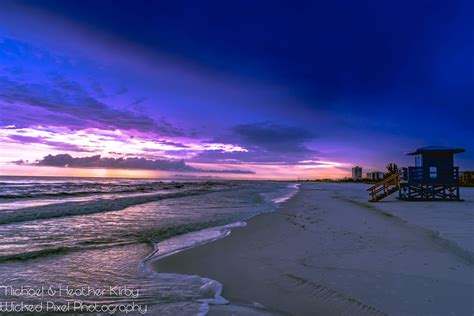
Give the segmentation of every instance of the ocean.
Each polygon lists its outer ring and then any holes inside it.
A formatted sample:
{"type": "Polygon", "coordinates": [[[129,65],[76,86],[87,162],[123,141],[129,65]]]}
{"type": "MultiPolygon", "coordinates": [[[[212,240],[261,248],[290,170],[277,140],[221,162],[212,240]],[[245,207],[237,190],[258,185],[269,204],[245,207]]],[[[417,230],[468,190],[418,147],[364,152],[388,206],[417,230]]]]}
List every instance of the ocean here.
{"type": "Polygon", "coordinates": [[[157,273],[148,267],[147,262],[227,235],[233,227],[244,226],[246,220],[260,213],[275,211],[279,205],[294,194],[298,188],[296,183],[256,181],[220,181],[139,179],[118,179],[31,177],[0,177],[0,314],[11,312],[18,314],[66,314],[125,315],[205,315],[210,304],[223,304],[228,302],[221,296],[222,286],[218,281],[197,276],[157,273]]]}

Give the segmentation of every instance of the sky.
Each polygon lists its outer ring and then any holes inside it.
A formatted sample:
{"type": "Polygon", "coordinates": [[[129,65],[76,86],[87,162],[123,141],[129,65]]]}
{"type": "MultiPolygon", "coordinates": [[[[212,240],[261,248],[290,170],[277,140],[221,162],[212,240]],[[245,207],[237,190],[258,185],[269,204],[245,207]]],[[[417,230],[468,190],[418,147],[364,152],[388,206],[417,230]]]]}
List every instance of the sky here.
{"type": "Polygon", "coordinates": [[[148,177],[200,176],[239,179],[296,179],[337,178],[349,176],[353,165],[361,165],[365,172],[385,169],[390,161],[402,166],[413,165],[413,158],[405,155],[416,148],[433,145],[465,148],[466,152],[455,157],[462,170],[474,170],[474,2],[468,0],[436,1],[341,1],[119,1],[5,0],[0,2],[0,175],[148,177]]]}

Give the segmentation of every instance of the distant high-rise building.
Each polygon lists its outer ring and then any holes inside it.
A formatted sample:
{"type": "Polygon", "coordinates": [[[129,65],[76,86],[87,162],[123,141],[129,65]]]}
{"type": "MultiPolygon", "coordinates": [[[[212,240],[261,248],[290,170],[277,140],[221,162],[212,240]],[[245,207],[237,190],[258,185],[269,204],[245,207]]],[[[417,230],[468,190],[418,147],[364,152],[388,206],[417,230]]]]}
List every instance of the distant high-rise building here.
{"type": "Polygon", "coordinates": [[[354,181],[361,180],[362,178],[362,167],[358,166],[356,166],[352,168],[352,178],[354,181]]]}
{"type": "Polygon", "coordinates": [[[374,171],[376,172],[371,172],[367,173],[367,179],[370,180],[380,180],[384,179],[385,175],[384,173],[379,171],[374,171]]]}

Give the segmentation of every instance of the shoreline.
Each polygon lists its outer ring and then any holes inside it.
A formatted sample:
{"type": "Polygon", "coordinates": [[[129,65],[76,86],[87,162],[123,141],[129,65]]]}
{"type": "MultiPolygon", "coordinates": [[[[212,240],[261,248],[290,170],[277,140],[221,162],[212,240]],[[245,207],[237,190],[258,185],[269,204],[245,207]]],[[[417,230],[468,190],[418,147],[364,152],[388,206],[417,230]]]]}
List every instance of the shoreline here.
{"type": "MultiPolygon", "coordinates": [[[[154,250],[143,260],[144,264],[169,256],[176,254],[180,252],[206,244],[227,237],[235,229],[247,226],[248,221],[257,216],[267,213],[277,212],[281,205],[298,193],[300,184],[296,184],[287,185],[294,190],[271,200],[275,204],[275,208],[270,211],[255,214],[241,220],[222,225],[210,227],[197,231],[193,231],[180,235],[173,236],[156,244],[152,242],[154,250]],[[164,253],[158,254],[160,251],[160,246],[176,239],[180,239],[184,236],[194,236],[190,238],[192,242],[180,247],[171,249],[166,249],[164,253]],[[219,231],[218,236],[207,236],[205,239],[199,238],[197,242],[194,235],[201,233],[205,231],[219,231]]],[[[165,248],[169,248],[166,245],[165,248]]]]}
{"type": "MultiPolygon", "coordinates": [[[[472,314],[472,305],[474,282],[465,277],[474,273],[472,264],[441,247],[411,226],[402,222],[395,223],[391,217],[380,214],[344,199],[344,192],[338,192],[338,188],[316,183],[302,183],[298,192],[274,212],[260,214],[248,220],[245,227],[235,229],[226,237],[149,262],[150,268],[159,273],[173,273],[197,275],[215,280],[223,284],[223,297],[234,303],[250,306],[264,306],[270,310],[284,314],[307,315],[318,313],[326,315],[357,314],[371,315],[392,314],[472,314]]],[[[233,306],[211,306],[209,315],[226,315],[233,306]]]]}

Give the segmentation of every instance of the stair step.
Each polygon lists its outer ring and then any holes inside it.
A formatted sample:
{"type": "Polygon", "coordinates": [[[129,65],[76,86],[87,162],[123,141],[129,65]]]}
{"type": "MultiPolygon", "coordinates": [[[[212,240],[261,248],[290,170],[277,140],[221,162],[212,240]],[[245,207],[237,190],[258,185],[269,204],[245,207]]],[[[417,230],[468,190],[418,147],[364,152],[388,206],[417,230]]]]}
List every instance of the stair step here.
{"type": "Polygon", "coordinates": [[[396,173],[386,178],[374,185],[367,189],[368,192],[369,190],[372,197],[371,202],[376,202],[390,195],[399,190],[402,186],[400,182],[400,174],[396,173]]]}
{"type": "Polygon", "coordinates": [[[377,202],[390,195],[399,190],[399,188],[397,187],[390,189],[383,193],[376,196],[374,200],[370,200],[373,202],[377,202]]]}

